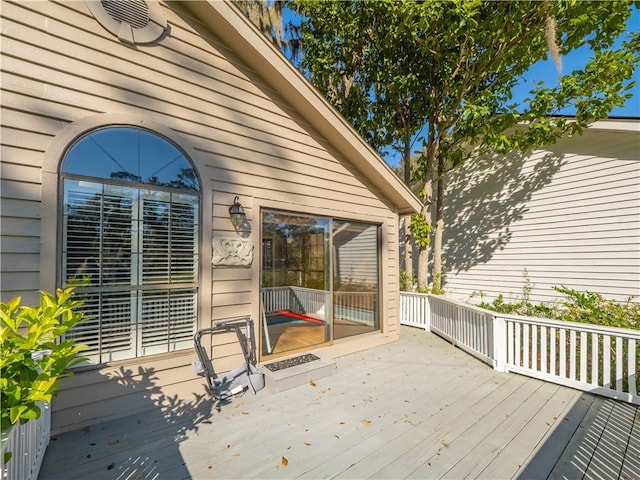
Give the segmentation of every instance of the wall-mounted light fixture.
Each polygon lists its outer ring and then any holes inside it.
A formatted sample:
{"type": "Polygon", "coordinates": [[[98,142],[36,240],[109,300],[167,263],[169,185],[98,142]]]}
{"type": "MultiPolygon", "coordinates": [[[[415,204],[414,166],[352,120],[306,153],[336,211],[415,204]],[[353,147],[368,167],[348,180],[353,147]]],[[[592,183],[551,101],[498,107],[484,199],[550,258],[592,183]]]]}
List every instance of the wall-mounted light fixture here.
{"type": "Polygon", "coordinates": [[[243,224],[246,218],[246,214],[242,206],[239,201],[239,197],[235,196],[233,205],[229,206],[229,213],[231,222],[234,227],[237,228],[243,224]]]}

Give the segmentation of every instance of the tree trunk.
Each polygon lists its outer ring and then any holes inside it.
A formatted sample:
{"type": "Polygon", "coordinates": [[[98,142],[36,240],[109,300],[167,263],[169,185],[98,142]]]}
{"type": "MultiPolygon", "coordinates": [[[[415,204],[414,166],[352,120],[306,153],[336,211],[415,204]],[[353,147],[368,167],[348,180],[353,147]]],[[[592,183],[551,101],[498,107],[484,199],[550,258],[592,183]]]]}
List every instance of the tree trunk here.
{"type": "Polygon", "coordinates": [[[413,246],[412,235],[410,229],[411,216],[406,216],[402,218],[403,224],[401,231],[402,235],[401,240],[404,244],[404,264],[407,283],[407,288],[413,291],[413,278],[414,274],[413,263],[413,246]]]}
{"type": "MultiPolygon", "coordinates": [[[[413,290],[414,286],[413,281],[414,277],[413,250],[414,241],[412,233],[410,229],[411,221],[411,217],[406,215],[403,219],[402,237],[401,241],[404,241],[404,260],[406,280],[408,284],[407,287],[413,290]]],[[[411,172],[412,168],[411,161],[411,137],[405,132],[403,140],[403,154],[402,159],[404,170],[404,182],[409,188],[411,185],[411,172]]]]}
{"type": "Polygon", "coordinates": [[[436,192],[436,201],[435,212],[436,216],[435,223],[435,229],[433,247],[433,293],[438,294],[443,292],[443,286],[442,249],[443,233],[445,225],[444,220],[444,193],[445,183],[444,160],[439,159],[436,192]]]}
{"type": "MultiPolygon", "coordinates": [[[[439,141],[435,131],[436,118],[430,118],[429,123],[428,144],[426,156],[426,163],[427,161],[425,176],[424,180],[425,184],[424,188],[423,209],[424,218],[431,227],[432,224],[432,211],[434,203],[433,197],[434,191],[434,180],[436,177],[437,168],[436,161],[436,152],[438,151],[439,141]]],[[[434,247],[429,243],[425,248],[421,248],[419,253],[418,276],[418,289],[421,291],[427,291],[429,287],[429,262],[430,250],[434,247]]]]}
{"type": "MultiPolygon", "coordinates": [[[[421,247],[419,251],[418,264],[419,265],[417,282],[418,284],[418,291],[423,292],[428,291],[428,273],[430,246],[428,245],[424,248],[421,247]]],[[[429,205],[425,205],[423,208],[423,213],[427,219],[430,214],[430,210],[429,205]]]]}

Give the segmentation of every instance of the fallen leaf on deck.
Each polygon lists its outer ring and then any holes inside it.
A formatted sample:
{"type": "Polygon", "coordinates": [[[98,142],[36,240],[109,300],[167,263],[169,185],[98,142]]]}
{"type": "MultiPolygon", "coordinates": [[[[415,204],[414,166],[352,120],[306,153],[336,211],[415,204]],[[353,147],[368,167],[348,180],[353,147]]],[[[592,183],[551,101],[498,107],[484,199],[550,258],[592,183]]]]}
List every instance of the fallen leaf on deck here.
{"type": "Polygon", "coordinates": [[[309,381],[309,385],[313,386],[314,387],[316,386],[315,382],[311,379],[309,381]]]}
{"type": "Polygon", "coordinates": [[[286,467],[288,465],[288,461],[286,457],[282,456],[281,464],[286,467]]]}

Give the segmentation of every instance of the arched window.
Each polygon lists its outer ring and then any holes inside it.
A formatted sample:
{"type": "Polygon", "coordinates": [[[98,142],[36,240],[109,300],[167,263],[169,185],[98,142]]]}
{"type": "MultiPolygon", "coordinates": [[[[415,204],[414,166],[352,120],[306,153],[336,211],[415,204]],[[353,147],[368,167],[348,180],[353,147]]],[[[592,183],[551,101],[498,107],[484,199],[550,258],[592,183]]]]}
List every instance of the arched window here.
{"type": "Polygon", "coordinates": [[[120,126],[98,129],[86,134],[73,143],[67,151],[62,162],[61,177],[63,195],[61,264],[63,286],[76,286],[76,293],[85,303],[83,308],[92,319],[75,328],[66,336],[89,347],[84,353],[90,363],[95,364],[191,348],[196,325],[199,272],[199,180],[191,163],[175,145],[156,134],[140,128],[120,126]]]}

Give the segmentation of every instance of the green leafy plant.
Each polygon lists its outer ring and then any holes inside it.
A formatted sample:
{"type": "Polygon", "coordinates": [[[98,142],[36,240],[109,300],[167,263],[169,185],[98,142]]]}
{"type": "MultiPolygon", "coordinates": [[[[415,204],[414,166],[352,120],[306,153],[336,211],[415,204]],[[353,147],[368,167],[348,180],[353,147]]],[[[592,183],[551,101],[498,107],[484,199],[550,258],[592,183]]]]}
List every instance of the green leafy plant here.
{"type": "Polygon", "coordinates": [[[411,217],[411,222],[410,229],[413,234],[417,244],[421,248],[427,248],[430,243],[430,235],[433,229],[431,225],[427,220],[423,212],[419,212],[421,213],[416,214],[411,217]]]}
{"type": "MultiPolygon", "coordinates": [[[[41,292],[40,306],[34,307],[20,305],[22,297],[16,297],[6,303],[0,303],[0,391],[1,427],[3,434],[3,443],[13,425],[38,418],[41,412],[37,402],[50,402],[57,392],[60,377],[72,375],[66,370],[73,365],[84,360],[77,355],[87,347],[80,345],[74,345],[73,340],[62,340],[66,332],[85,319],[84,313],[77,310],[83,303],[73,299],[73,288],[57,289],[55,296],[46,292],[41,292]]],[[[10,452],[3,459],[5,463],[10,459],[10,452]]]]}
{"type": "Polygon", "coordinates": [[[527,301],[509,302],[505,302],[504,297],[501,293],[498,297],[491,302],[482,302],[477,305],[482,308],[500,313],[518,315],[539,317],[546,318],[556,318],[557,307],[547,305],[543,303],[539,304],[533,304],[527,301]]]}
{"type": "Polygon", "coordinates": [[[562,307],[558,312],[558,319],[622,328],[640,329],[640,304],[632,303],[633,297],[628,298],[626,302],[618,302],[604,298],[602,295],[587,291],[581,292],[562,286],[552,289],[566,296],[562,307]]]}
{"type": "Polygon", "coordinates": [[[409,275],[406,270],[402,269],[400,271],[400,275],[399,279],[400,283],[400,290],[403,291],[409,292],[413,291],[413,288],[416,282],[415,275],[409,275]]]}
{"type": "Polygon", "coordinates": [[[583,323],[623,328],[640,329],[640,304],[633,303],[631,297],[625,302],[617,302],[613,300],[605,299],[602,295],[588,291],[582,292],[562,286],[556,286],[552,288],[559,293],[563,294],[565,298],[561,305],[532,304],[528,301],[506,302],[502,293],[491,302],[482,302],[478,304],[479,307],[500,313],[540,317],[583,323]]]}

